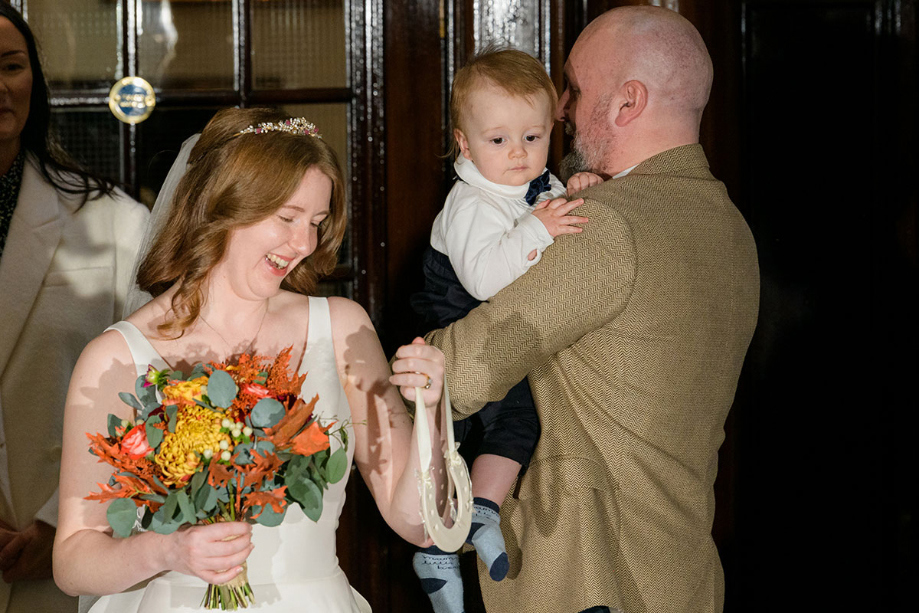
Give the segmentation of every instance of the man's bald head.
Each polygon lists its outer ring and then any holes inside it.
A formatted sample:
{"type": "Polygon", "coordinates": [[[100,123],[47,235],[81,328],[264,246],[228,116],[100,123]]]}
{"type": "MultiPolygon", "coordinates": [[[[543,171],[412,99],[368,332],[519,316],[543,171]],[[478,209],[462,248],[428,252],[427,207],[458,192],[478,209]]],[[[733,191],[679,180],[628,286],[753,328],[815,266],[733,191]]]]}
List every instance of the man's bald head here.
{"type": "Polygon", "coordinates": [[[616,88],[626,81],[633,80],[641,81],[648,88],[651,104],[659,104],[695,113],[700,117],[709,97],[713,72],[711,59],[701,36],[692,24],[676,12],[654,6],[627,6],[608,11],[589,24],[576,44],[584,44],[595,58],[600,70],[606,69],[610,88],[616,88]]]}
{"type": "Polygon", "coordinates": [[[712,80],[712,63],[702,38],[692,24],[677,13],[664,8],[648,6],[627,6],[608,11],[589,24],[575,43],[565,69],[568,87],[559,100],[557,118],[566,121],[569,132],[575,133],[573,170],[590,170],[604,174],[618,172],[667,149],[697,142],[702,114],[709,97],[712,80]]]}

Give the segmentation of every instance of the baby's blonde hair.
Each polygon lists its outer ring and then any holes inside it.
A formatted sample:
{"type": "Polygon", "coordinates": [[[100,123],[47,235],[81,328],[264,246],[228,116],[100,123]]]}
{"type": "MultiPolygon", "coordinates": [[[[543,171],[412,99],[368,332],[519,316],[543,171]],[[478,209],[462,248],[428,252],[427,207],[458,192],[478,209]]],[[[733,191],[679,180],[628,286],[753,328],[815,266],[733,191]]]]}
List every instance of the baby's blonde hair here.
{"type": "MultiPolygon", "coordinates": [[[[503,90],[510,95],[526,98],[543,93],[547,94],[551,115],[559,99],[555,87],[539,60],[520,50],[490,47],[473,56],[456,74],[453,83],[450,104],[451,133],[457,129],[464,131],[463,120],[463,113],[467,110],[470,97],[474,91],[485,86],[493,86],[503,90]]],[[[453,159],[460,154],[459,146],[454,137],[449,154],[453,159]]]]}

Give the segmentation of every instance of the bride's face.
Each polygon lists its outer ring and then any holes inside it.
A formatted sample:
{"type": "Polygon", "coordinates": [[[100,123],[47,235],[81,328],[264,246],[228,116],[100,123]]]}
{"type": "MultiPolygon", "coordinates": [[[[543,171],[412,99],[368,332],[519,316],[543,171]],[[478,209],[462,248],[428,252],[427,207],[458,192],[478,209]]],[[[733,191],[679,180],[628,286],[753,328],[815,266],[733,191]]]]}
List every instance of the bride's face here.
{"type": "Polygon", "coordinates": [[[236,294],[246,298],[263,299],[276,294],[284,277],[318,246],[318,226],[330,213],[332,182],[322,171],[314,167],[307,171],[298,188],[287,202],[268,218],[251,225],[233,230],[230,235],[226,253],[213,272],[215,280],[225,280],[236,294]]]}

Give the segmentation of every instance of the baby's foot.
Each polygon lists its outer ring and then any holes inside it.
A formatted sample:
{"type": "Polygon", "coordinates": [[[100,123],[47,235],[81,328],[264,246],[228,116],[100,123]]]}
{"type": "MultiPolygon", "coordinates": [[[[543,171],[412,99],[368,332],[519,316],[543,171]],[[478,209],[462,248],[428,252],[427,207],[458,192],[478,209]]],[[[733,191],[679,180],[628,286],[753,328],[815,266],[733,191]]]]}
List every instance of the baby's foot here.
{"type": "Polygon", "coordinates": [[[435,613],[463,613],[464,609],[462,581],[460,571],[460,563],[458,554],[444,552],[433,546],[419,551],[413,555],[413,567],[422,584],[423,589],[430,599],[435,613]]]}
{"type": "Polygon", "coordinates": [[[474,501],[472,522],[469,536],[466,541],[475,547],[478,555],[488,568],[490,577],[495,581],[502,581],[506,576],[509,569],[509,562],[502,533],[500,529],[499,505],[487,499],[476,497],[474,501]]]}

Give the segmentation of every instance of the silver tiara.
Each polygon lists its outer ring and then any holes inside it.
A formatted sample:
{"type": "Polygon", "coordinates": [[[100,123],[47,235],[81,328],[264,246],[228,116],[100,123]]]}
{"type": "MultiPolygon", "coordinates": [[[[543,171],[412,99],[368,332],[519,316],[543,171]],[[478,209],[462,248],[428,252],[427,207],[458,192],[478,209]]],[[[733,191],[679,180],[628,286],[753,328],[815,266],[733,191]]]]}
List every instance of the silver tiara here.
{"type": "Polygon", "coordinates": [[[266,122],[255,125],[251,125],[237,133],[240,135],[247,134],[258,134],[275,131],[288,133],[298,135],[308,135],[314,137],[323,138],[314,124],[301,117],[285,119],[279,123],[271,122],[266,122]]]}

